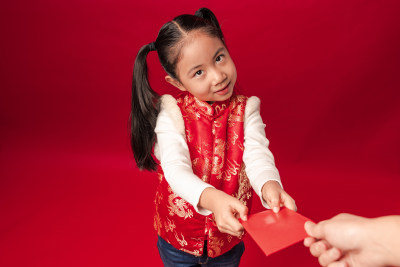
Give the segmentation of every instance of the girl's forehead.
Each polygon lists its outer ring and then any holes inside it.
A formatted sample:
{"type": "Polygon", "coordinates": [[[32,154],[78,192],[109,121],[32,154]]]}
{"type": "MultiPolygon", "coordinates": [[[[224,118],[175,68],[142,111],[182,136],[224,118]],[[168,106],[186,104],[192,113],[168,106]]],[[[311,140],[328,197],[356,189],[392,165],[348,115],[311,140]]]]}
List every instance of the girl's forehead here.
{"type": "Polygon", "coordinates": [[[184,41],[182,42],[184,43],[183,48],[193,45],[198,45],[196,46],[203,45],[223,45],[222,41],[218,37],[208,34],[201,30],[196,30],[198,31],[193,31],[187,34],[184,41]]]}
{"type": "Polygon", "coordinates": [[[221,40],[217,37],[211,36],[203,32],[197,31],[188,34],[185,38],[184,43],[181,50],[180,57],[178,64],[181,67],[188,65],[196,64],[200,65],[213,60],[217,51],[225,47],[221,40]]]}

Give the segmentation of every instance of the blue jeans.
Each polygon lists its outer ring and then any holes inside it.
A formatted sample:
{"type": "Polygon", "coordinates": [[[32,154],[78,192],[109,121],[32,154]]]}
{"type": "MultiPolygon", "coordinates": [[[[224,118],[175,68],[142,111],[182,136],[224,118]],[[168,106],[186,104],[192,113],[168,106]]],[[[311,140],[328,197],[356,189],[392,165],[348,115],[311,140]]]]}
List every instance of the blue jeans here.
{"type": "Polygon", "coordinates": [[[209,267],[213,266],[217,267],[235,267],[239,266],[240,260],[242,255],[244,251],[244,245],[243,240],[229,251],[217,257],[213,258],[207,256],[206,250],[207,246],[205,244],[205,253],[201,256],[195,256],[185,252],[177,249],[160,237],[159,236],[157,244],[160,256],[162,260],[165,267],[190,267],[205,266],[209,267]]]}

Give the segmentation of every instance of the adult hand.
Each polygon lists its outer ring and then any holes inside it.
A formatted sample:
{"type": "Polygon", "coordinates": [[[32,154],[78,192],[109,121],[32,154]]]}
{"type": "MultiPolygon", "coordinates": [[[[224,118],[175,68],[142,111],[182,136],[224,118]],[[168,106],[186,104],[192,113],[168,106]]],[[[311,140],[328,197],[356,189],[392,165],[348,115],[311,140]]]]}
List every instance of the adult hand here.
{"type": "Polygon", "coordinates": [[[390,216],[373,219],[369,219],[349,214],[340,214],[329,220],[322,221],[317,224],[310,222],[306,222],[305,229],[310,236],[304,240],[304,245],[310,248],[310,251],[313,256],[318,257],[319,263],[323,266],[336,267],[340,266],[363,267],[376,267],[400,264],[400,257],[398,256],[400,252],[400,216],[390,216]]]}

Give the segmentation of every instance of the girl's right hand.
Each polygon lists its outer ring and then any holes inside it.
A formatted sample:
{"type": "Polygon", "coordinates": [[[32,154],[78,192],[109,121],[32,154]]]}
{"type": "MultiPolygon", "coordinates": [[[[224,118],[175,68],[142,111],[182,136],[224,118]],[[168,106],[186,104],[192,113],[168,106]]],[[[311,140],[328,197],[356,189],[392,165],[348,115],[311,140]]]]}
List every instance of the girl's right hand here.
{"type": "Polygon", "coordinates": [[[244,221],[248,220],[247,219],[248,208],[241,202],[237,199],[221,191],[214,188],[206,188],[203,192],[200,198],[199,202],[199,206],[203,208],[207,209],[213,212],[218,229],[223,233],[226,233],[235,236],[239,237],[243,235],[244,229],[242,225],[239,221],[239,218],[244,221]]]}

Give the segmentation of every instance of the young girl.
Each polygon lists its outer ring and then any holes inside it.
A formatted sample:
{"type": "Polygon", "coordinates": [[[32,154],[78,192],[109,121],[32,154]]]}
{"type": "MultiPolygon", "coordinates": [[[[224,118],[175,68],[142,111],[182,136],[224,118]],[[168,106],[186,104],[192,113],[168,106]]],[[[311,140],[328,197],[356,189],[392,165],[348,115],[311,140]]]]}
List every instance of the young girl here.
{"type": "Polygon", "coordinates": [[[260,197],[264,206],[278,212],[281,205],[296,210],[295,202],[282,188],[278,171],[275,166],[273,156],[268,148],[269,142],[265,136],[264,128],[259,109],[260,102],[258,98],[236,95],[234,91],[237,75],[235,66],[226,47],[224,38],[217,19],[209,9],[202,8],[193,15],[181,15],[163,25],[155,41],[143,46],[138,52],[134,67],[132,92],[131,129],[131,143],[137,165],[140,169],[156,170],[160,181],[155,198],[156,211],[154,221],[154,226],[159,236],[158,245],[160,255],[165,266],[198,266],[203,263],[209,266],[238,266],[244,248],[242,238],[244,230],[238,219],[246,220],[251,198],[251,186],[260,197]],[[150,51],[156,51],[162,66],[166,72],[165,80],[182,91],[176,98],[169,95],[159,96],[153,91],[148,82],[146,58],[150,51]],[[157,160],[153,159],[153,151],[157,160]]]}

